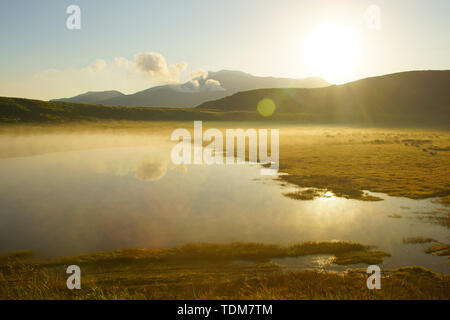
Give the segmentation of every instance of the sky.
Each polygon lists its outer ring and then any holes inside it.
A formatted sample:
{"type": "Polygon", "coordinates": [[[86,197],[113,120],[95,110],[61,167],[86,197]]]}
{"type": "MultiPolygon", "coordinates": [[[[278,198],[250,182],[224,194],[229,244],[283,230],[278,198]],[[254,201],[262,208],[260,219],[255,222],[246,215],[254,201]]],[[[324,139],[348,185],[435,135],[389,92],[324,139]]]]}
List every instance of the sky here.
{"type": "Polygon", "coordinates": [[[206,71],[238,70],[261,76],[301,78],[318,75],[331,83],[343,83],[367,77],[409,70],[437,70],[450,69],[450,18],[450,0],[371,0],[188,0],[138,0],[130,1],[108,0],[0,0],[0,96],[11,96],[40,99],[68,97],[88,91],[117,90],[128,94],[157,85],[187,81],[206,71]],[[65,12],[69,5],[78,5],[81,11],[81,30],[69,30],[65,22],[70,15],[65,12]]]}

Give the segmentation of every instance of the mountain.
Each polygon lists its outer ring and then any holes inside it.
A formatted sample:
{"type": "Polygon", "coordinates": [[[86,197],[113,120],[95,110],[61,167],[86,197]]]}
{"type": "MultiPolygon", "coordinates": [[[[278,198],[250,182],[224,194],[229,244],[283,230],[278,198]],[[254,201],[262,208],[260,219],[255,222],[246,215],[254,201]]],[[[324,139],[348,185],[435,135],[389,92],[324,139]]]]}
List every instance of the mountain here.
{"type": "Polygon", "coordinates": [[[115,106],[143,106],[166,107],[193,107],[207,101],[219,99],[233,94],[237,92],[242,91],[264,88],[287,88],[291,87],[300,88],[313,88],[329,86],[327,82],[319,78],[292,79],[288,78],[260,77],[254,76],[250,74],[238,71],[223,70],[216,72],[210,72],[206,75],[200,76],[187,82],[182,84],[158,86],[154,87],[129,95],[125,95],[115,91],[113,92],[119,93],[114,96],[103,98],[105,93],[113,91],[87,93],[72,98],[51,100],[54,101],[75,102],[86,103],[110,105],[115,106]],[[88,101],[79,99],[92,98],[88,101]]]}
{"type": "MultiPolygon", "coordinates": [[[[364,79],[341,85],[309,89],[283,88],[260,89],[241,92],[217,100],[204,103],[195,108],[161,108],[113,106],[67,102],[56,102],[0,97],[0,123],[47,123],[114,120],[151,121],[191,121],[195,120],[214,121],[265,121],[270,125],[275,125],[279,120],[297,124],[316,124],[363,125],[389,127],[404,126],[450,128],[450,70],[445,71],[415,71],[399,73],[364,79]],[[270,116],[265,117],[257,112],[257,105],[264,98],[271,99],[276,107],[275,112],[270,116]]],[[[196,85],[190,84],[186,87],[177,86],[177,90],[188,90],[196,85]]],[[[218,83],[209,85],[215,87],[218,83]]]]}
{"type": "Polygon", "coordinates": [[[223,88],[224,88],[229,92],[235,92],[267,88],[316,88],[329,86],[330,84],[318,77],[313,77],[296,79],[290,78],[262,77],[254,76],[250,74],[239,71],[222,70],[222,71],[208,73],[208,78],[218,80],[223,88]]]}
{"type": "Polygon", "coordinates": [[[257,103],[265,98],[272,99],[276,107],[275,115],[279,113],[291,113],[302,114],[313,122],[325,122],[346,123],[350,122],[391,123],[398,122],[419,124],[423,122],[428,124],[439,123],[449,126],[450,122],[450,70],[443,71],[414,71],[397,73],[364,79],[340,85],[310,89],[261,89],[242,92],[220,99],[203,103],[196,108],[229,111],[245,111],[256,110],[257,103]]]}
{"type": "Polygon", "coordinates": [[[118,91],[112,90],[110,91],[90,91],[86,93],[75,96],[71,98],[70,98],[55,99],[51,101],[69,102],[80,103],[94,104],[98,104],[102,102],[104,100],[116,98],[123,96],[124,96],[124,94],[118,91]]]}
{"type": "Polygon", "coordinates": [[[154,87],[129,95],[127,95],[102,101],[102,104],[114,106],[133,106],[156,107],[193,107],[201,103],[206,101],[218,99],[226,96],[225,91],[186,91],[188,92],[181,91],[181,85],[167,85],[154,87]]]}

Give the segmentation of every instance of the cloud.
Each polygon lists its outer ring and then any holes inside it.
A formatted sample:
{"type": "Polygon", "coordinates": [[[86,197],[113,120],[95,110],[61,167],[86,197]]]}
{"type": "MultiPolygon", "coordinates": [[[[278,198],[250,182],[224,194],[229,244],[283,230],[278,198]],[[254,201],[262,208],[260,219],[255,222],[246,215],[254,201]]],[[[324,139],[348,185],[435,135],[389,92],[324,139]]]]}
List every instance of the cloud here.
{"type": "Polygon", "coordinates": [[[123,57],[118,57],[114,58],[114,63],[117,68],[122,69],[129,71],[132,71],[134,68],[134,63],[123,57]]]}
{"type": "Polygon", "coordinates": [[[146,53],[142,53],[135,55],[135,63],[137,70],[155,77],[166,77],[169,75],[169,71],[167,67],[167,63],[165,58],[161,54],[153,52],[146,53]]]}
{"type": "Polygon", "coordinates": [[[123,57],[115,57],[115,65],[119,68],[124,70],[129,74],[142,74],[148,77],[157,79],[169,83],[179,83],[180,79],[180,74],[187,69],[187,62],[181,62],[168,66],[166,59],[162,54],[155,52],[147,52],[143,53],[139,53],[134,56],[134,61],[131,61],[123,57]]]}
{"type": "Polygon", "coordinates": [[[107,66],[107,64],[105,60],[101,59],[96,59],[92,64],[87,67],[88,70],[95,71],[100,71],[104,70],[107,66]]]}
{"type": "Polygon", "coordinates": [[[209,91],[222,91],[226,90],[221,86],[221,83],[217,80],[211,79],[207,79],[205,82],[205,87],[208,88],[209,91]]]}
{"type": "Polygon", "coordinates": [[[157,85],[166,84],[169,82],[164,79],[151,78],[144,76],[136,70],[134,63],[124,58],[119,57],[107,62],[108,61],[102,59],[98,59],[81,67],[70,67],[62,69],[46,69],[36,73],[9,77],[0,79],[0,96],[11,96],[45,100],[66,97],[71,97],[89,91],[117,90],[126,93],[133,93],[157,85]]]}
{"type": "Polygon", "coordinates": [[[194,93],[197,92],[220,91],[225,91],[226,89],[222,87],[220,81],[213,79],[204,79],[204,73],[194,73],[197,75],[201,75],[181,85],[173,86],[173,90],[174,89],[181,92],[190,92],[194,93]]]}
{"type": "Polygon", "coordinates": [[[22,97],[45,100],[73,96],[89,91],[117,90],[127,94],[134,93],[157,85],[172,84],[177,90],[191,92],[218,90],[223,90],[218,82],[207,81],[208,71],[200,70],[191,73],[187,85],[180,84],[180,79],[188,67],[187,62],[181,62],[168,64],[166,59],[162,54],[155,52],[144,52],[136,54],[132,59],[119,56],[107,61],[103,59],[97,59],[81,67],[70,67],[62,69],[46,69],[34,74],[4,78],[0,79],[0,95],[22,97]]]}
{"type": "Polygon", "coordinates": [[[202,69],[200,69],[197,71],[190,72],[190,75],[191,79],[195,79],[199,78],[202,79],[206,79],[208,75],[208,72],[202,69]]]}
{"type": "Polygon", "coordinates": [[[199,70],[191,72],[190,73],[191,80],[184,84],[180,86],[181,91],[197,92],[206,91],[223,91],[225,90],[221,85],[220,81],[213,79],[208,79],[208,72],[200,68],[199,70]]]}
{"type": "Polygon", "coordinates": [[[191,80],[182,85],[182,86],[190,90],[195,91],[200,87],[200,82],[197,80],[191,80]]]}
{"type": "Polygon", "coordinates": [[[170,65],[171,68],[174,72],[179,73],[180,73],[186,70],[188,65],[187,62],[179,62],[181,63],[175,64],[170,65]]]}

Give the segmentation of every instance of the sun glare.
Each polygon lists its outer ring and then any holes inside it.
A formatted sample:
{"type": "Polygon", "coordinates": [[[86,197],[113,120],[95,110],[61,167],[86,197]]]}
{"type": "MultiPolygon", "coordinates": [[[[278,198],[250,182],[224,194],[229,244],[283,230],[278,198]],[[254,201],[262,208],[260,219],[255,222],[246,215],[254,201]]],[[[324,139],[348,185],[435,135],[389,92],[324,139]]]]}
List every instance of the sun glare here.
{"type": "Polygon", "coordinates": [[[360,44],[357,34],[350,28],[337,25],[327,25],[317,29],[311,33],[307,40],[306,47],[306,61],[311,73],[322,77],[326,80],[332,83],[340,83],[352,80],[353,73],[359,62],[360,54],[360,44]]]}

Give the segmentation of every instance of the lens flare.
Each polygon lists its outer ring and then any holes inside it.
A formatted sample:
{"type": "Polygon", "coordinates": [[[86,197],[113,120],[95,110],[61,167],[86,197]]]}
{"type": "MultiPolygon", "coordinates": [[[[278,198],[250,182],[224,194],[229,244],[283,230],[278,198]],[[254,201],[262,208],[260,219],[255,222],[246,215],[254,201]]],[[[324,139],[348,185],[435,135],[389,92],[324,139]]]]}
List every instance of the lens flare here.
{"type": "Polygon", "coordinates": [[[276,106],[273,100],[268,98],[265,98],[258,102],[257,109],[258,113],[264,117],[267,117],[272,116],[276,109],[276,106]]]}

